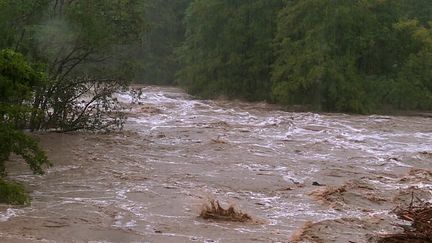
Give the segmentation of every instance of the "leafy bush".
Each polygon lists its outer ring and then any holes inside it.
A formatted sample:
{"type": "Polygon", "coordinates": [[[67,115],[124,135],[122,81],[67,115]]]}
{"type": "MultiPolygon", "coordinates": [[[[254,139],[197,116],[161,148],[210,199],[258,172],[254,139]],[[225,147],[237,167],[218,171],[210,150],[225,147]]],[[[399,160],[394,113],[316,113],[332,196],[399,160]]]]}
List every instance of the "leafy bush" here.
{"type": "Polygon", "coordinates": [[[39,147],[37,142],[31,137],[20,130],[27,125],[32,108],[29,104],[33,95],[33,89],[44,82],[44,75],[34,70],[22,55],[10,50],[2,50],[0,53],[0,149],[0,202],[5,202],[15,204],[23,204],[29,202],[28,196],[21,186],[15,183],[8,183],[1,178],[6,175],[5,163],[9,158],[10,154],[14,153],[22,157],[27,163],[33,172],[39,174],[43,174],[43,165],[51,165],[43,150],[39,147]]]}
{"type": "Polygon", "coordinates": [[[17,205],[26,205],[30,203],[30,198],[22,185],[19,184],[14,182],[6,181],[0,178],[0,203],[12,204],[17,205]]]}
{"type": "Polygon", "coordinates": [[[42,166],[50,164],[44,152],[39,147],[36,141],[32,138],[19,130],[27,123],[31,109],[29,104],[32,98],[33,89],[44,82],[43,74],[35,71],[22,55],[10,50],[2,50],[0,53],[0,85],[1,89],[0,94],[0,169],[0,175],[5,175],[4,163],[9,157],[10,153],[14,153],[23,157],[30,167],[35,173],[43,173],[42,166]]]}

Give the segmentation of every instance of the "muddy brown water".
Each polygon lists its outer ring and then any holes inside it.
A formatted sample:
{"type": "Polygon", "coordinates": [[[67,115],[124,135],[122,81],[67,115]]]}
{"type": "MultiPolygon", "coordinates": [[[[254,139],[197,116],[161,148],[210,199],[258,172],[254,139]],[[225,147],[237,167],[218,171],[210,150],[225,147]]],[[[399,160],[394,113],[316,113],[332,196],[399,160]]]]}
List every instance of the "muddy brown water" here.
{"type": "MultiPolygon", "coordinates": [[[[265,104],[228,101],[196,101],[177,88],[145,87],[141,98],[134,104],[129,105],[129,116],[123,132],[108,134],[70,134],[42,133],[37,135],[55,165],[42,176],[33,176],[20,159],[14,159],[8,163],[9,177],[26,185],[33,198],[31,207],[0,206],[0,242],[290,242],[296,240],[302,242],[368,242],[373,235],[399,230],[391,224],[398,221],[388,212],[397,205],[409,203],[412,191],[425,200],[432,200],[432,119],[419,117],[357,116],[338,114],[287,113],[265,104]],[[232,205],[264,222],[260,224],[212,221],[198,218],[201,205],[210,198],[216,198],[226,206],[232,205]],[[326,186],[313,186],[314,181],[326,186]]],[[[118,94],[119,101],[130,103],[133,98],[125,92],[118,94]]]]}

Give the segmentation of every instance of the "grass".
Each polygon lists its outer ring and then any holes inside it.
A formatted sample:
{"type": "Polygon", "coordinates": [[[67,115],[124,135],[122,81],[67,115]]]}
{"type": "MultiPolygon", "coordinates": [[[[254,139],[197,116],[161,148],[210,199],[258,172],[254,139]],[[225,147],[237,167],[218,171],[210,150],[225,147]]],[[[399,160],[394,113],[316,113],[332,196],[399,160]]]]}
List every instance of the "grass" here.
{"type": "Polygon", "coordinates": [[[15,182],[8,181],[4,181],[6,180],[0,178],[0,203],[16,205],[28,205],[30,202],[30,198],[28,194],[22,185],[15,182]]]}

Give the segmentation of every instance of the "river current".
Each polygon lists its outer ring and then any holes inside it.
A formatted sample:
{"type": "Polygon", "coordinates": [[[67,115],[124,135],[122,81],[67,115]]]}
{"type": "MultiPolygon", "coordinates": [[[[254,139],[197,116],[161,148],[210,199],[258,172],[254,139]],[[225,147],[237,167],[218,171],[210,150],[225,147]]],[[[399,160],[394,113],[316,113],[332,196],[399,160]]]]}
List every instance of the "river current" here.
{"type": "Polygon", "coordinates": [[[221,100],[211,101],[194,99],[179,89],[167,87],[144,87],[139,98],[133,97],[127,91],[116,94],[118,99],[127,106],[128,117],[123,131],[107,134],[75,133],[71,134],[41,133],[36,135],[54,164],[44,176],[33,175],[17,157],[8,163],[9,177],[26,185],[33,198],[31,207],[0,206],[0,242],[288,242],[296,240],[302,242],[367,242],[378,234],[397,231],[395,217],[389,212],[397,205],[409,203],[413,194],[424,200],[432,200],[432,118],[423,117],[298,113],[284,112],[269,104],[221,100]],[[198,217],[202,205],[212,199],[217,199],[225,206],[232,205],[262,222],[248,223],[205,220],[198,217]]]}

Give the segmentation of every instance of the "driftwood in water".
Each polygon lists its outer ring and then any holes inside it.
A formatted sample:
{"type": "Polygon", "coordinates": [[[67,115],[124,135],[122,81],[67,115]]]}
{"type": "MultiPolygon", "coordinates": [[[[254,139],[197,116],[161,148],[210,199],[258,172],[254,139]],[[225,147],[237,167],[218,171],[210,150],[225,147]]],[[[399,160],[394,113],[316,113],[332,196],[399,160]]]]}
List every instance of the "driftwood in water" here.
{"type": "Polygon", "coordinates": [[[411,202],[409,206],[405,208],[397,207],[392,211],[397,215],[399,219],[405,220],[411,222],[411,226],[401,226],[404,230],[404,232],[396,234],[391,234],[383,236],[379,241],[381,243],[417,243],[432,242],[432,204],[428,202],[424,202],[417,198],[412,193],[412,198],[411,202]],[[413,203],[415,199],[418,203],[413,203]]]}
{"type": "Polygon", "coordinates": [[[254,221],[251,216],[247,214],[237,210],[232,206],[229,206],[228,209],[223,208],[217,200],[213,199],[211,199],[205,204],[203,206],[200,213],[200,217],[204,219],[211,219],[227,221],[243,222],[247,222],[254,221]]]}

